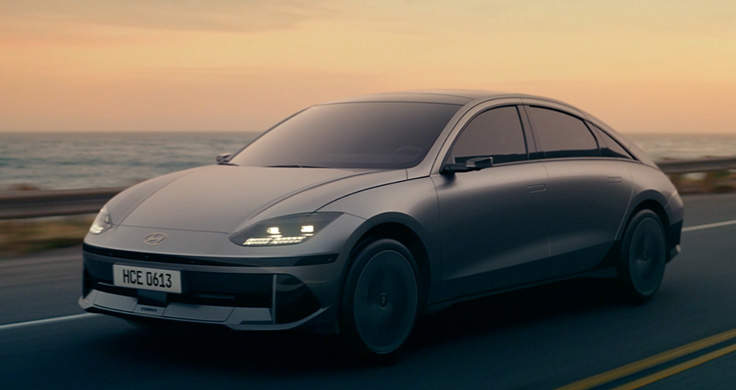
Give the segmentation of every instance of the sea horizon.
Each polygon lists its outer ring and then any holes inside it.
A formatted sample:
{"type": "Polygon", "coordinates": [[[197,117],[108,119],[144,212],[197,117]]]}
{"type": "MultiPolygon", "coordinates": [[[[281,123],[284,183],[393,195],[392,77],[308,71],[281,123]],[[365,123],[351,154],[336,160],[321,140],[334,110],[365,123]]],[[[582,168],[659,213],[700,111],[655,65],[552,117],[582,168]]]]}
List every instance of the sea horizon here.
{"type": "MultiPolygon", "coordinates": [[[[0,192],[18,189],[71,189],[128,186],[150,178],[171,172],[215,163],[216,156],[222,153],[234,153],[258,136],[262,131],[174,131],[92,132],[81,131],[77,132],[0,132],[0,192]]],[[[642,133],[623,134],[636,143],[655,161],[674,160],[688,160],[712,157],[736,157],[736,134],[676,133],[642,133]]]]}

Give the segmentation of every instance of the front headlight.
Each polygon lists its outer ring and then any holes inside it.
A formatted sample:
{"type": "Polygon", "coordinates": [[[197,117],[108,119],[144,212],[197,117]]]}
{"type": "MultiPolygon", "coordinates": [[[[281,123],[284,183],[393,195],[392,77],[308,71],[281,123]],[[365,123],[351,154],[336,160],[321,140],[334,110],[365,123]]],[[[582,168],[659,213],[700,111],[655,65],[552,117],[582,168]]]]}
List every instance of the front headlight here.
{"type": "Polygon", "coordinates": [[[234,243],[241,246],[266,246],[298,244],[306,241],[323,230],[326,226],[337,218],[342,213],[332,212],[327,212],[323,213],[316,213],[298,214],[276,218],[261,222],[242,231],[231,236],[230,240],[234,243]]]}
{"type": "Polygon", "coordinates": [[[90,228],[89,233],[97,235],[102,233],[112,228],[112,220],[108,210],[104,206],[98,214],[90,228]]]}

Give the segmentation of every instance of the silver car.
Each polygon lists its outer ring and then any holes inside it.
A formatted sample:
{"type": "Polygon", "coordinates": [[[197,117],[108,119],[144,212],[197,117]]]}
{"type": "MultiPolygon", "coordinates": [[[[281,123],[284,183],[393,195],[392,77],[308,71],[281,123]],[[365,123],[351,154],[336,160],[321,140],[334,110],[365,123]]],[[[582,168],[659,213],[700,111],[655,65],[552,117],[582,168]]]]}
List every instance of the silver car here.
{"type": "Polygon", "coordinates": [[[301,327],[321,332],[340,333],[358,351],[369,356],[390,357],[406,342],[418,315],[477,297],[571,277],[617,277],[622,295],[638,303],[648,300],[660,286],[666,263],[678,254],[684,206],[672,183],[637,146],[589,114],[559,101],[526,95],[469,91],[431,91],[369,95],[312,106],[282,121],[236,153],[218,157],[218,164],[173,173],[143,182],[120,193],[101,210],[84,241],[83,309],[163,325],[181,322],[223,325],[236,330],[281,330],[301,327]]]}

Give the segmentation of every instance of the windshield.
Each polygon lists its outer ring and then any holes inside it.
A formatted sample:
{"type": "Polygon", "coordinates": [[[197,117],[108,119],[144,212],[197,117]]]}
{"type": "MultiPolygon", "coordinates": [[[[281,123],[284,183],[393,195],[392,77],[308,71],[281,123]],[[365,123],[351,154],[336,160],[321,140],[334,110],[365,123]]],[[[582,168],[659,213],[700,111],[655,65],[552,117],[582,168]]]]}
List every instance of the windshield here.
{"type": "Polygon", "coordinates": [[[257,139],[230,160],[234,165],[257,166],[294,166],[305,167],[402,169],[412,167],[420,163],[450,118],[459,110],[460,106],[447,104],[404,102],[361,102],[357,103],[343,103],[315,106],[301,112],[277,126],[257,139]]]}

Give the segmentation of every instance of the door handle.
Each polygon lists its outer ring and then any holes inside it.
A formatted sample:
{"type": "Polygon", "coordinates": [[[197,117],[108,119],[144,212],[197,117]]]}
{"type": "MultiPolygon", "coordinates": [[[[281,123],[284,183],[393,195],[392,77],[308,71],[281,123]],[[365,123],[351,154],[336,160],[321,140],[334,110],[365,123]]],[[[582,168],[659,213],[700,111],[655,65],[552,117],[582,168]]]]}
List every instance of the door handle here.
{"type": "Polygon", "coordinates": [[[534,193],[545,192],[546,190],[546,185],[544,184],[535,184],[533,185],[529,185],[527,188],[529,193],[534,193]]]}

